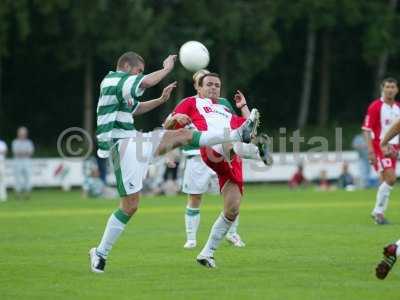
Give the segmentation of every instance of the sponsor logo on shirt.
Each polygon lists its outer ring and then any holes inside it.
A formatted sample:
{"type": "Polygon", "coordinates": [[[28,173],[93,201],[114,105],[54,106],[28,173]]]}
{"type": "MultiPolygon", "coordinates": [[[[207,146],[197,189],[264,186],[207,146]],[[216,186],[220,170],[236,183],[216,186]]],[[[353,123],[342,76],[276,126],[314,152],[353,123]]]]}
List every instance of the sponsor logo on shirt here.
{"type": "Polygon", "coordinates": [[[204,106],[203,109],[205,112],[206,113],[213,113],[213,112],[218,114],[226,118],[229,118],[230,114],[229,110],[226,111],[228,113],[225,113],[225,111],[219,111],[207,106],[204,106]]]}

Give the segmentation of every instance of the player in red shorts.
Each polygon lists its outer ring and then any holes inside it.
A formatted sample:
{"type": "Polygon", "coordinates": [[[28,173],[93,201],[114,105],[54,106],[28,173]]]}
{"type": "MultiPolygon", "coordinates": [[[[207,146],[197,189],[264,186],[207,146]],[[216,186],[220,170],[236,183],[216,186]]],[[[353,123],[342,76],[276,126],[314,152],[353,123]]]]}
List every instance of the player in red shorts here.
{"type": "Polygon", "coordinates": [[[395,183],[396,179],[395,171],[397,159],[397,155],[399,148],[399,137],[397,136],[388,141],[393,151],[393,155],[389,157],[384,156],[380,147],[380,143],[383,137],[394,121],[400,117],[400,105],[394,100],[398,91],[398,84],[396,79],[392,78],[387,78],[382,81],[381,87],[382,89],[382,97],[375,100],[370,104],[362,127],[368,147],[368,154],[370,162],[374,167],[377,172],[379,172],[382,182],[378,189],[375,206],[372,212],[372,216],[377,224],[383,225],[388,223],[384,216],[385,211],[387,208],[391,191],[395,183]]]}
{"type": "MultiPolygon", "coordinates": [[[[246,100],[243,95],[239,92],[235,95],[235,100],[242,113],[243,117],[232,114],[226,107],[217,102],[220,97],[221,81],[219,75],[215,73],[210,73],[202,76],[199,80],[199,93],[205,97],[195,96],[189,97],[181,101],[176,107],[171,117],[165,123],[166,129],[176,125],[185,126],[190,122],[200,131],[206,130],[220,132],[229,129],[238,128],[247,118],[258,123],[258,112],[255,108],[250,112],[247,107],[246,100]]],[[[242,162],[240,158],[233,150],[232,145],[228,145],[224,144],[213,147],[205,147],[201,148],[201,155],[204,162],[217,173],[218,178],[221,191],[224,201],[224,210],[217,219],[212,228],[210,235],[206,244],[198,256],[196,261],[205,266],[211,268],[215,268],[214,252],[239,214],[239,209],[243,191],[243,185],[242,162]]],[[[256,131],[252,132],[255,136],[256,131]]]]}

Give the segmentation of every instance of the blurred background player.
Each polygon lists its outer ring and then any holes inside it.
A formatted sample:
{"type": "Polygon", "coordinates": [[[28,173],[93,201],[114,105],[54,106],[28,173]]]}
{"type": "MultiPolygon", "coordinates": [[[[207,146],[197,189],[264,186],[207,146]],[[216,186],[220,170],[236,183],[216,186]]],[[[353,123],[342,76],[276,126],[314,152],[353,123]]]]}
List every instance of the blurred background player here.
{"type": "Polygon", "coordinates": [[[381,150],[380,145],[381,140],[395,120],[400,117],[400,106],[395,102],[395,98],[398,92],[398,83],[396,79],[392,78],[387,78],[382,81],[381,88],[382,96],[371,103],[368,108],[362,127],[368,148],[368,157],[370,162],[381,177],[381,184],[378,189],[375,206],[371,214],[377,224],[381,225],[388,224],[388,222],[384,215],[388,205],[390,194],[396,181],[396,176],[395,172],[397,160],[397,154],[399,147],[399,137],[395,136],[389,141],[396,153],[391,157],[384,157],[381,150]]]}
{"type": "MultiPolygon", "coordinates": [[[[197,233],[200,222],[200,207],[203,194],[208,191],[212,180],[217,180],[215,172],[206,165],[201,158],[199,149],[187,146],[182,148],[182,154],[186,157],[182,186],[182,192],[188,194],[188,198],[185,215],[186,242],[183,247],[186,249],[191,249],[196,247],[197,243],[197,233]]],[[[238,216],[226,235],[227,240],[237,247],[243,247],[245,245],[237,231],[239,220],[239,216],[238,216]]],[[[193,76],[194,88],[199,93],[198,81],[203,75],[211,73],[207,70],[203,69],[196,72],[193,76]]],[[[227,99],[219,98],[218,103],[225,106],[230,112],[234,112],[233,108],[227,99]]]]}
{"type": "Polygon", "coordinates": [[[7,195],[5,177],[5,159],[7,152],[7,144],[3,141],[0,138],[0,201],[4,202],[5,201],[7,200],[7,195]]]}
{"type": "Polygon", "coordinates": [[[32,187],[31,184],[31,171],[32,167],[31,162],[31,158],[34,152],[34,145],[32,141],[28,138],[28,129],[22,126],[18,128],[17,133],[17,138],[12,141],[12,152],[14,160],[15,192],[16,190],[17,197],[29,198],[32,187]]]}

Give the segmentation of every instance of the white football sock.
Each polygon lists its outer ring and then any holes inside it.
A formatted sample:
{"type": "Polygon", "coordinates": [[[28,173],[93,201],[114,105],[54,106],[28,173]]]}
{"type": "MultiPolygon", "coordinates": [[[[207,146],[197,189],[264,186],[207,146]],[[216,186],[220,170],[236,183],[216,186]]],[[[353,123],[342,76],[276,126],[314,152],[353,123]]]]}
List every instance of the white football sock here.
{"type": "Polygon", "coordinates": [[[378,214],[384,213],[388,205],[389,199],[390,194],[393,187],[389,185],[385,182],[384,182],[379,186],[376,198],[376,202],[375,207],[373,211],[373,214],[378,214]]]}
{"type": "Polygon", "coordinates": [[[227,235],[233,235],[237,234],[237,230],[239,223],[239,215],[238,215],[235,220],[232,224],[229,230],[228,229],[227,235]]]}
{"type": "Polygon", "coordinates": [[[258,148],[253,144],[238,143],[234,143],[233,146],[233,148],[236,154],[237,154],[242,158],[246,159],[250,159],[261,160],[261,159],[258,148]]]}
{"type": "Polygon", "coordinates": [[[188,207],[186,208],[185,219],[185,224],[187,240],[196,240],[196,237],[200,221],[200,209],[198,208],[192,208],[188,207]]]}
{"type": "Polygon", "coordinates": [[[231,130],[227,129],[223,131],[205,131],[201,132],[201,135],[199,141],[199,145],[202,146],[210,146],[218,144],[241,141],[241,137],[237,130],[231,130]]]}
{"type": "Polygon", "coordinates": [[[225,218],[223,214],[224,213],[221,213],[215,222],[211,230],[208,240],[206,244],[200,253],[201,256],[209,257],[213,257],[214,253],[218,246],[221,241],[225,236],[232,224],[232,222],[225,218]]]}
{"type": "Polygon", "coordinates": [[[97,254],[101,256],[106,259],[113,246],[123,231],[125,227],[127,222],[129,221],[130,217],[126,215],[120,215],[124,213],[119,209],[110,216],[107,223],[102,239],[100,243],[96,249],[97,254]]]}

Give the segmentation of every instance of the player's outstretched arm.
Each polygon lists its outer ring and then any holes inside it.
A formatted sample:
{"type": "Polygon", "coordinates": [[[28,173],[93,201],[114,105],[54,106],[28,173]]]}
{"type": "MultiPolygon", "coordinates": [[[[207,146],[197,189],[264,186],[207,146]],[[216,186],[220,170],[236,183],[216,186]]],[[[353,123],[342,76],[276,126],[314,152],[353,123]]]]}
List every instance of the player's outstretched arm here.
{"type": "Polygon", "coordinates": [[[145,88],[149,88],[157,84],[163,79],[173,70],[177,55],[170,55],[164,60],[163,64],[163,68],[159,70],[146,75],[144,79],[142,81],[140,85],[140,88],[145,89],[145,88]]]}
{"type": "Polygon", "coordinates": [[[234,98],[236,105],[237,108],[240,109],[242,116],[247,119],[250,115],[250,111],[247,105],[247,102],[245,97],[241,91],[237,90],[237,92],[234,96],[234,98]]]}
{"type": "Polygon", "coordinates": [[[400,133],[400,119],[393,123],[393,124],[389,129],[385,135],[381,142],[381,145],[387,145],[392,138],[393,138],[400,133]]]}
{"type": "Polygon", "coordinates": [[[144,102],[140,102],[139,106],[138,107],[133,114],[133,116],[137,116],[148,112],[154,109],[164,103],[168,101],[171,95],[172,91],[176,88],[177,82],[175,81],[164,88],[162,93],[160,97],[156,99],[151,100],[144,102]]]}

